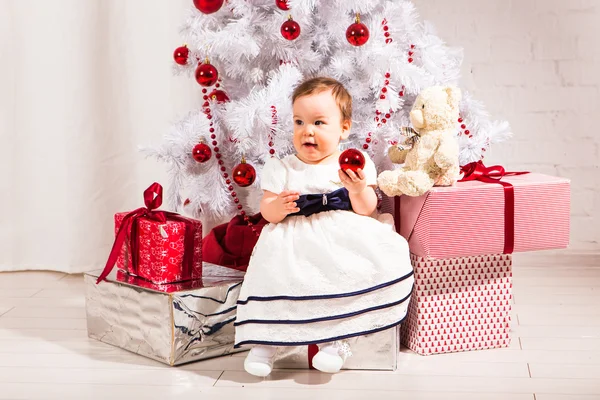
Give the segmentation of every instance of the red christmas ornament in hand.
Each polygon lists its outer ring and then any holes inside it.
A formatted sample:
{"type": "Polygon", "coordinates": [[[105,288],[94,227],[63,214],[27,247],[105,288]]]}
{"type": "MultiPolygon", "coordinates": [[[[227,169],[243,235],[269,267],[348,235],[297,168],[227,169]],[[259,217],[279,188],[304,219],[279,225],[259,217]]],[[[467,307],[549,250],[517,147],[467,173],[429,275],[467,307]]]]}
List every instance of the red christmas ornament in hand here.
{"type": "Polygon", "coordinates": [[[216,102],[218,103],[222,103],[227,102],[230,100],[226,93],[223,90],[215,89],[208,95],[210,99],[218,101],[216,102]]]}
{"type": "Polygon", "coordinates": [[[284,38],[288,40],[294,40],[299,37],[301,31],[300,26],[297,22],[293,20],[291,15],[288,20],[283,23],[281,27],[281,33],[284,38]]]}
{"type": "Polygon", "coordinates": [[[222,6],[224,2],[224,0],[193,0],[194,6],[200,11],[205,14],[210,14],[215,12],[219,10],[222,6]]]}
{"type": "Polygon", "coordinates": [[[205,162],[211,158],[211,153],[212,153],[210,148],[207,144],[203,143],[199,143],[193,148],[192,155],[194,159],[194,160],[200,163],[204,163],[205,162]]]}
{"type": "Polygon", "coordinates": [[[187,64],[189,54],[189,50],[186,44],[185,46],[178,47],[174,52],[173,56],[176,63],[180,65],[184,65],[187,64]]]}
{"type": "Polygon", "coordinates": [[[287,0],[276,0],[276,4],[278,8],[285,11],[289,10],[289,7],[287,3],[287,0]]]}
{"type": "Polygon", "coordinates": [[[365,44],[368,40],[370,36],[370,33],[366,25],[360,22],[360,18],[358,14],[357,14],[355,22],[348,27],[346,33],[346,37],[349,43],[355,46],[361,46],[365,44]]]}
{"type": "Polygon", "coordinates": [[[253,166],[249,164],[248,165],[243,157],[242,162],[235,167],[232,172],[234,182],[241,187],[246,187],[252,185],[255,180],[256,176],[256,172],[253,166]]]}
{"type": "Polygon", "coordinates": [[[208,87],[213,85],[217,82],[218,78],[218,72],[216,68],[211,64],[209,62],[208,57],[204,63],[199,64],[195,72],[195,77],[198,83],[203,86],[208,87]]]}
{"type": "Polygon", "coordinates": [[[344,171],[349,169],[355,172],[359,169],[363,169],[365,164],[365,158],[363,154],[359,150],[355,149],[347,149],[340,155],[339,160],[340,168],[344,171]]]}

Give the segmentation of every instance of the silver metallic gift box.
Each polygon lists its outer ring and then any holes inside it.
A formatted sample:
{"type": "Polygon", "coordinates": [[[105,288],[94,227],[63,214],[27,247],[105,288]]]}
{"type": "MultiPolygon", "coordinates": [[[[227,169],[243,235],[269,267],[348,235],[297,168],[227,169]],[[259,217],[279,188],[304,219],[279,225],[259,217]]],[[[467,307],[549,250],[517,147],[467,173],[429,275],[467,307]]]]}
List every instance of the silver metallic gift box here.
{"type": "MultiPolygon", "coordinates": [[[[400,348],[400,341],[399,328],[398,327],[363,336],[356,337],[345,340],[349,346],[352,354],[345,362],[343,369],[352,370],[396,370],[398,357],[400,348]]],[[[277,359],[274,364],[274,368],[289,369],[305,369],[309,368],[309,350],[308,346],[302,346],[298,347],[283,347],[278,349],[278,354],[277,359]]]]}
{"type": "Polygon", "coordinates": [[[171,284],[157,285],[125,274],[121,271],[113,270],[106,280],[96,285],[100,270],[85,274],[87,327],[89,337],[171,365],[176,365],[225,355],[245,350],[233,348],[234,336],[233,322],[236,314],[236,305],[244,273],[215,265],[204,263],[202,280],[171,284]]]}
{"type": "MultiPolygon", "coordinates": [[[[106,280],[97,285],[96,280],[102,270],[85,273],[87,325],[89,337],[173,366],[248,350],[248,348],[234,349],[234,322],[237,301],[244,273],[204,262],[203,267],[203,279],[182,283],[157,285],[113,269],[106,280]]],[[[378,333],[347,339],[353,355],[345,362],[344,369],[363,370],[395,370],[399,351],[399,328],[393,328],[378,333]]],[[[309,369],[308,346],[280,347],[274,368],[287,369],[309,369]]]]}

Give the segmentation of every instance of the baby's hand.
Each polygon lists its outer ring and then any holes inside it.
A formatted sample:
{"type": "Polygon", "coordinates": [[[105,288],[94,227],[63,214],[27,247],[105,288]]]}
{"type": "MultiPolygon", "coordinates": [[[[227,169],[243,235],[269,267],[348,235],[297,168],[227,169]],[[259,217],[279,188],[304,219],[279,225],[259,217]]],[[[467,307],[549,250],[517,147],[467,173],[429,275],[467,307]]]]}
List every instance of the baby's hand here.
{"type": "Polygon", "coordinates": [[[367,185],[366,181],[366,177],[362,169],[357,169],[356,173],[348,168],[345,172],[341,169],[337,172],[339,172],[339,176],[345,188],[352,194],[356,194],[360,193],[365,190],[367,185]]]}
{"type": "Polygon", "coordinates": [[[284,216],[301,211],[299,210],[295,201],[299,199],[299,193],[294,191],[282,191],[277,197],[273,204],[277,211],[279,213],[284,216]]]}

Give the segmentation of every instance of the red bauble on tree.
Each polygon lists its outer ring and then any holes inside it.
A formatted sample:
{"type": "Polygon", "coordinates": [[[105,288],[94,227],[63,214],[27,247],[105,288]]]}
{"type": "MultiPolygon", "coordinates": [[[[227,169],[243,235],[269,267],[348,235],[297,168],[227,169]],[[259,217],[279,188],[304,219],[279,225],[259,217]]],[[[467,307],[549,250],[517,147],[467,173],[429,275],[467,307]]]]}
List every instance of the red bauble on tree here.
{"type": "Polygon", "coordinates": [[[285,11],[289,10],[289,6],[288,5],[287,0],[276,0],[276,4],[278,8],[285,11]]]}
{"type": "Polygon", "coordinates": [[[246,163],[246,161],[242,156],[242,162],[233,169],[232,174],[233,179],[236,184],[241,187],[246,187],[251,185],[255,180],[256,176],[256,172],[253,166],[246,163]]]}
{"type": "Polygon", "coordinates": [[[224,2],[224,0],[193,0],[194,6],[200,11],[205,14],[210,14],[215,12],[219,10],[222,6],[224,2]]]}
{"type": "Polygon", "coordinates": [[[363,169],[365,164],[365,158],[363,154],[359,150],[355,149],[347,149],[340,155],[339,160],[340,168],[344,171],[349,169],[355,172],[359,169],[363,169]]]}
{"type": "Polygon", "coordinates": [[[227,102],[230,100],[226,93],[222,90],[218,89],[215,89],[208,95],[211,100],[216,100],[218,104],[219,103],[222,103],[227,102]]]}
{"type": "Polygon", "coordinates": [[[174,51],[173,56],[176,63],[180,65],[184,65],[187,64],[189,54],[189,50],[186,44],[183,46],[179,47],[174,51]]]}
{"type": "Polygon", "coordinates": [[[358,13],[356,16],[355,23],[351,24],[347,29],[346,34],[347,41],[354,46],[361,46],[365,44],[368,40],[370,35],[369,31],[366,25],[360,22],[360,17],[358,13]]]}
{"type": "Polygon", "coordinates": [[[209,62],[208,58],[206,58],[205,62],[199,64],[195,72],[195,77],[197,81],[200,85],[208,87],[213,85],[217,82],[218,78],[218,72],[216,68],[209,62]]]}
{"type": "Polygon", "coordinates": [[[281,27],[281,33],[284,38],[288,40],[294,40],[299,37],[301,31],[300,26],[297,22],[292,19],[291,14],[286,22],[284,22],[281,27]]]}
{"type": "Polygon", "coordinates": [[[207,144],[201,142],[194,147],[192,151],[192,155],[195,161],[200,162],[198,163],[203,163],[207,161],[211,158],[212,152],[210,148],[207,144]]]}

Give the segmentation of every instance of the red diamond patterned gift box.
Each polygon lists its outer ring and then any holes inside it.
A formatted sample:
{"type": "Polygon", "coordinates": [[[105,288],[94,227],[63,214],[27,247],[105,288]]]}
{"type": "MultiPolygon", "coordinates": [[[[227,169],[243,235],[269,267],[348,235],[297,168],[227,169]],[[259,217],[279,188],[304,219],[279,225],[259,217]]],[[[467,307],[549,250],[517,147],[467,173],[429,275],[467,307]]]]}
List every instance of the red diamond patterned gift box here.
{"type": "Polygon", "coordinates": [[[402,325],[401,339],[404,345],[419,354],[426,355],[450,352],[505,347],[510,344],[510,317],[512,294],[512,256],[508,254],[501,254],[443,259],[429,259],[411,254],[411,260],[415,273],[415,283],[407,318],[402,325]]]}
{"type": "Polygon", "coordinates": [[[408,317],[402,327],[402,343],[414,351],[422,355],[459,351],[503,347],[510,345],[510,315],[512,295],[512,253],[568,247],[569,239],[570,211],[570,183],[568,179],[533,173],[506,173],[501,166],[485,167],[480,161],[463,167],[464,179],[452,187],[434,187],[425,195],[418,197],[401,196],[395,198],[396,229],[409,243],[415,276],[415,287],[409,308],[408,317]]]}
{"type": "Polygon", "coordinates": [[[175,213],[158,210],[162,202],[162,187],[155,182],[143,193],[146,206],[127,213],[115,213],[115,232],[116,238],[105,268],[97,282],[101,281],[110,273],[116,262],[118,269],[155,284],[161,284],[181,282],[202,277],[202,225],[200,221],[183,217],[175,213]]]}

